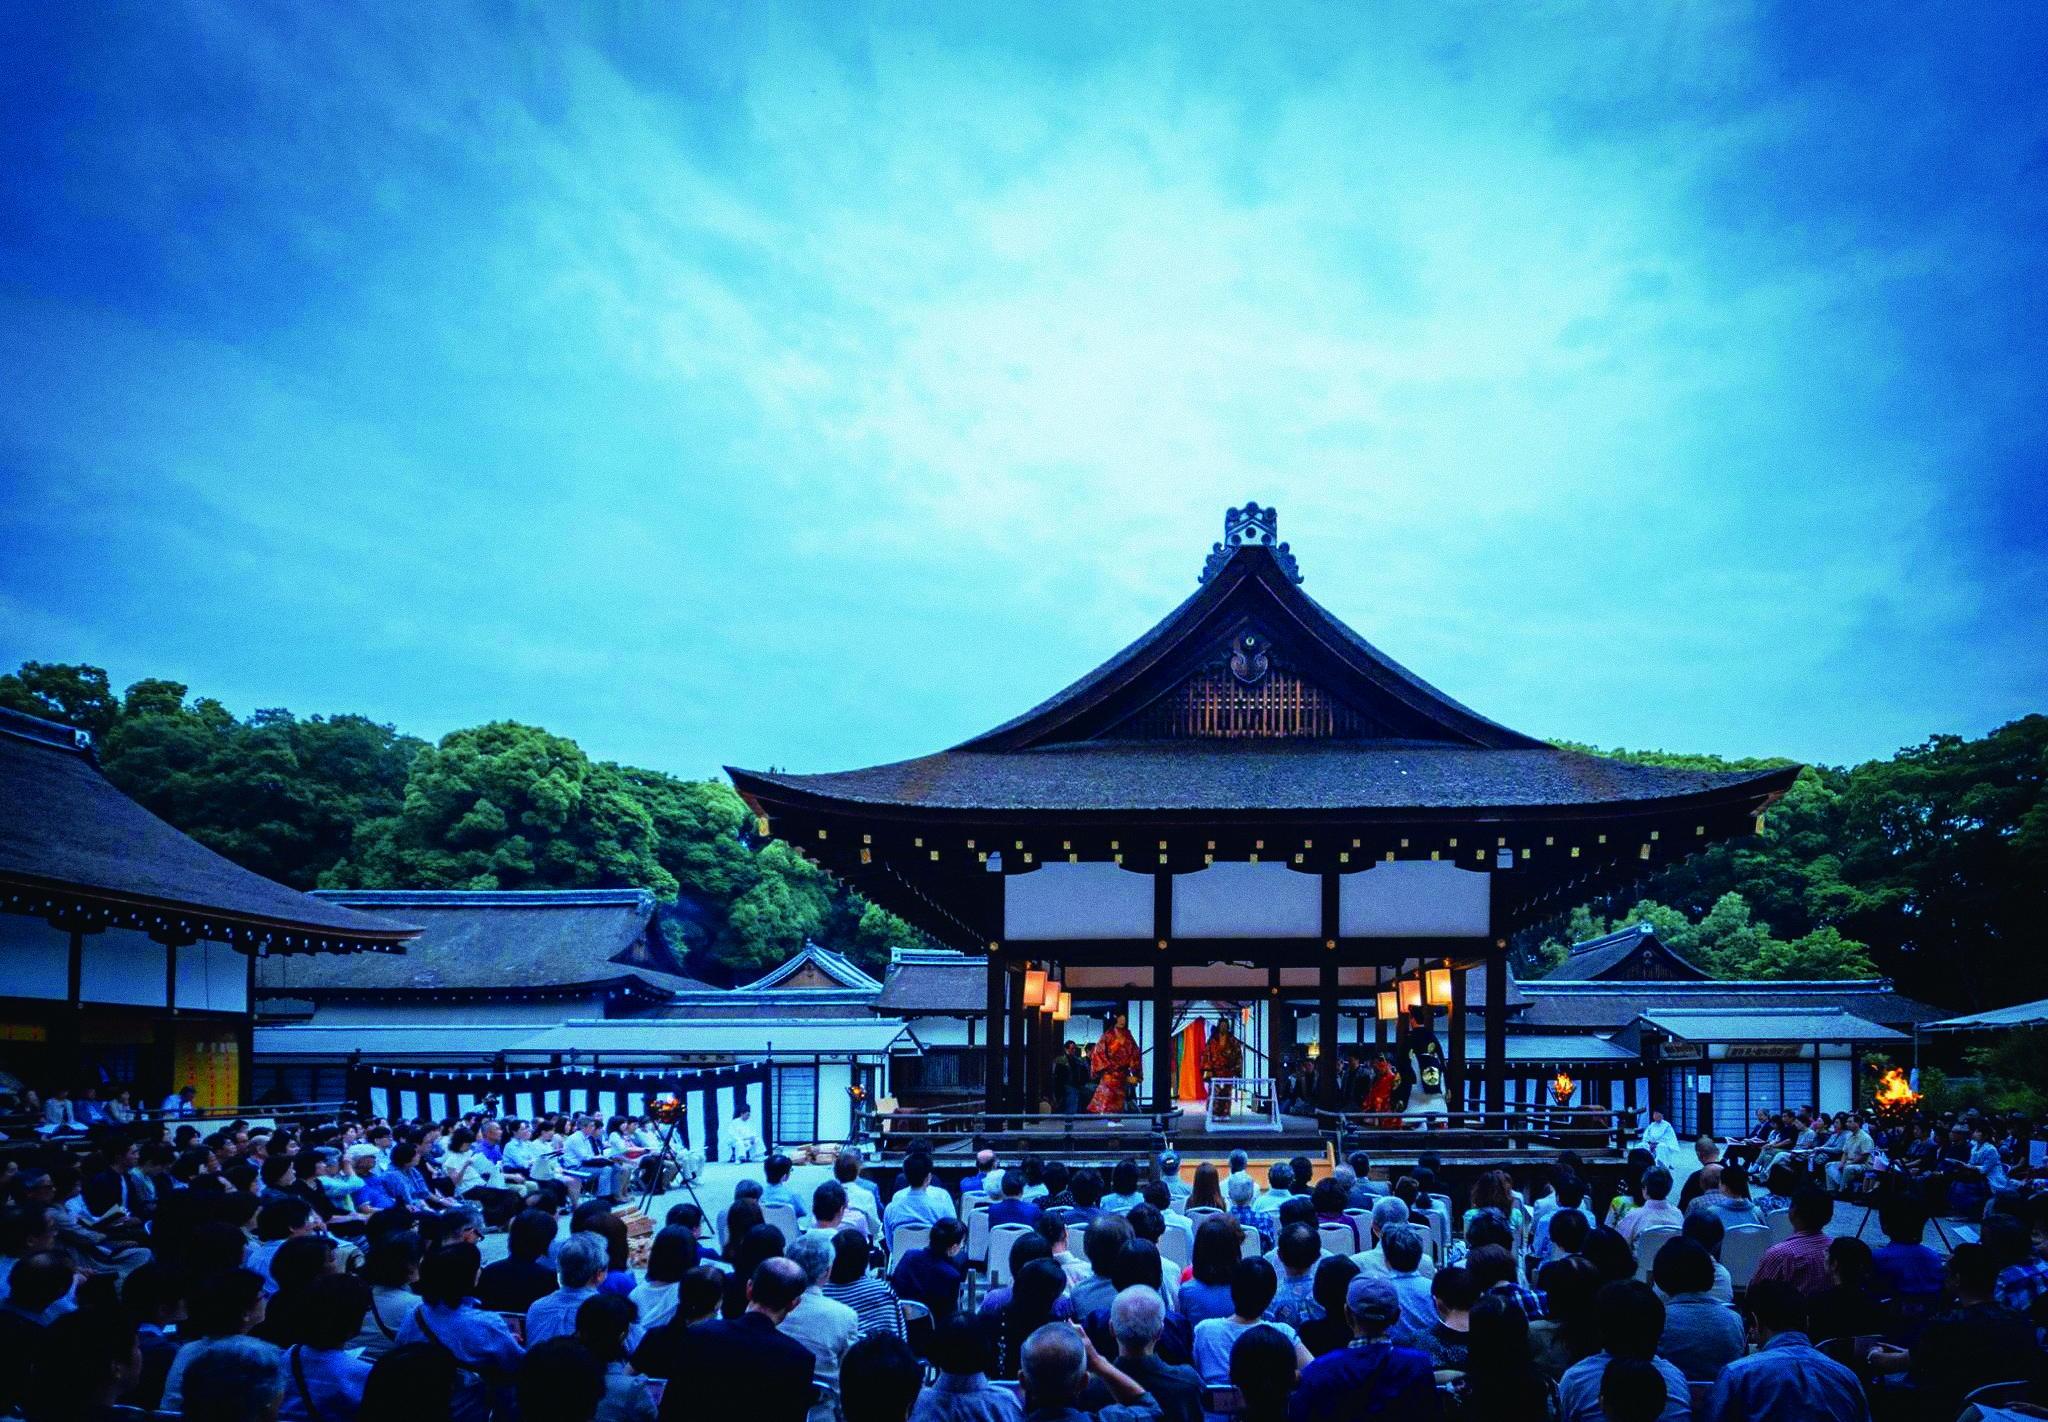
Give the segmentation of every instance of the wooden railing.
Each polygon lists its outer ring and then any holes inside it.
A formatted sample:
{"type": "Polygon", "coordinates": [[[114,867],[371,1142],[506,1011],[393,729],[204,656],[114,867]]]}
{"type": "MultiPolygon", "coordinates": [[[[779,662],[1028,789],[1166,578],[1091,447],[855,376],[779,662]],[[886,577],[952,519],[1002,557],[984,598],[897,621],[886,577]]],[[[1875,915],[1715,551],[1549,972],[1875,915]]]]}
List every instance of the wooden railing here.
{"type": "Polygon", "coordinates": [[[1177,1107],[1165,1112],[1130,1111],[1113,1116],[1088,1113],[1046,1114],[941,1108],[862,1112],[861,1133],[887,1153],[901,1152],[912,1139],[930,1139],[937,1154],[972,1153],[974,1141],[983,1141],[1000,1153],[1038,1150],[1069,1154],[1076,1148],[1112,1153],[1139,1149],[1157,1151],[1171,1145],[1183,1112],[1177,1107]]]}
{"type": "Polygon", "coordinates": [[[1373,1152],[1511,1150],[1534,1148],[1569,1149],[1624,1156],[1635,1133],[1638,1113],[1625,1108],[1524,1105],[1504,1111],[1452,1111],[1444,1114],[1408,1116],[1365,1112],[1317,1112],[1318,1127],[1342,1155],[1359,1148],[1373,1152]]]}

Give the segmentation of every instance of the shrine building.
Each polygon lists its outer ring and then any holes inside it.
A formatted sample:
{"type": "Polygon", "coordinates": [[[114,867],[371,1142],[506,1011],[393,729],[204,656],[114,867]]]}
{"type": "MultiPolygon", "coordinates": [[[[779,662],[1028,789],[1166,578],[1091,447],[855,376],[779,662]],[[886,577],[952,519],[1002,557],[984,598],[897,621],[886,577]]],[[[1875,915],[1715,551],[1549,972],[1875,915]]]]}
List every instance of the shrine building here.
{"type": "MultiPolygon", "coordinates": [[[[868,897],[981,962],[986,1109],[1036,1110],[1065,1019],[1083,1010],[1126,1011],[1148,1052],[1138,1109],[1171,1109],[1176,1008],[1195,1002],[1235,1004],[1247,1023],[1246,1075],[1272,1075],[1302,1042],[1340,1044],[1340,1020],[1372,1018],[1377,1043],[1399,1038],[1413,1003],[1443,1013],[1452,1109],[1509,1111],[1510,936],[1717,842],[1754,833],[1799,768],[1720,773],[1632,764],[1560,748],[1486,718],[1421,680],[1310,598],[1271,508],[1230,509],[1193,594],[1136,642],[1030,711],[962,744],[903,762],[820,774],[728,770],[760,823],[868,897]],[[1300,1033],[1282,1003],[1308,1000],[1313,1024],[1300,1033]]],[[[1321,1108],[1336,1107],[1337,1050],[1313,1053],[1321,1108]]]]}

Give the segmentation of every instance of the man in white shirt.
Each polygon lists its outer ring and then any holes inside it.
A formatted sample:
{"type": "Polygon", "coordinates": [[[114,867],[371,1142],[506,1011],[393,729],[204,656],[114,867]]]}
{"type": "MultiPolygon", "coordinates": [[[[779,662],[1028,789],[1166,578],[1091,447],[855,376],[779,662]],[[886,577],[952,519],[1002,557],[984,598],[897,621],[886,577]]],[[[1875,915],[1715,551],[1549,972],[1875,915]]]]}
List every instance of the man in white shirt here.
{"type": "Polygon", "coordinates": [[[724,1129],[725,1157],[728,1162],[750,1162],[760,1158],[764,1148],[762,1139],[751,1118],[751,1107],[743,1102],[737,1106],[734,1118],[724,1129]]]}
{"type": "Polygon", "coordinates": [[[196,1085],[188,1084],[181,1089],[167,1096],[160,1107],[160,1114],[166,1118],[179,1119],[191,1117],[197,1114],[194,1103],[196,1096],[196,1085]]]}
{"type": "Polygon", "coordinates": [[[884,1211],[886,1233],[892,1242],[898,1227],[906,1225],[929,1227],[940,1218],[956,1218],[956,1210],[946,1190],[931,1179],[932,1164],[928,1157],[920,1153],[909,1156],[904,1163],[905,1188],[894,1195],[884,1211]]]}
{"type": "Polygon", "coordinates": [[[863,1230],[873,1240],[882,1228],[882,1211],[876,1193],[863,1183],[860,1176],[863,1158],[858,1150],[849,1147],[841,1150],[834,1162],[833,1177],[846,1190],[849,1212],[857,1212],[864,1221],[863,1230]]]}
{"type": "Polygon", "coordinates": [[[1275,1162],[1269,1169],[1269,1189],[1256,1198],[1252,1207],[1255,1214],[1262,1217],[1269,1216],[1276,1218],[1281,1205],[1293,1196],[1292,1188],[1293,1183],[1291,1168],[1285,1162],[1275,1162]]]}
{"type": "MultiPolygon", "coordinates": [[[[815,1361],[813,1381],[828,1384],[836,1395],[841,1362],[858,1335],[858,1316],[850,1306],[822,1295],[821,1286],[829,1275],[834,1257],[833,1249],[818,1238],[806,1237],[794,1241],[786,1250],[787,1257],[803,1270],[808,1281],[805,1292],[777,1326],[776,1330],[798,1342],[811,1352],[815,1361]]],[[[836,1422],[837,1409],[831,1397],[813,1403],[806,1422],[836,1422]]]]}
{"type": "Polygon", "coordinates": [[[597,1140],[598,1123],[593,1117],[577,1121],[576,1127],[564,1138],[562,1148],[562,1169],[580,1175],[587,1183],[588,1190],[594,1195],[609,1195],[614,1187],[614,1171],[601,1154],[597,1140]]]}
{"type": "Polygon", "coordinates": [[[1826,1164],[1825,1173],[1830,1188],[1839,1191],[1852,1190],[1869,1170],[1874,1153],[1874,1142],[1861,1115],[1852,1113],[1849,1120],[1850,1131],[1844,1143],[1841,1159],[1826,1164]]]}
{"type": "Polygon", "coordinates": [[[1659,1166],[1652,1166],[1643,1176],[1644,1205],[1630,1210],[1615,1228],[1633,1249],[1638,1236],[1643,1230],[1656,1228],[1683,1229],[1684,1215],[1668,1198],[1674,1183],[1670,1172],[1659,1166]]]}

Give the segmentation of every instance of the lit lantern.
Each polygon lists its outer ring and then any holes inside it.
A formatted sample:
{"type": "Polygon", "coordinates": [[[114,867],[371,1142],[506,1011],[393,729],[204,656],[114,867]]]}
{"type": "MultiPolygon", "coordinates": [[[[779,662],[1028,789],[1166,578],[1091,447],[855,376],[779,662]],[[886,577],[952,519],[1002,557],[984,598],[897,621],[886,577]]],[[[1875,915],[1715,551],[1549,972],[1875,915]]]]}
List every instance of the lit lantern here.
{"type": "Polygon", "coordinates": [[[1057,996],[1057,1001],[1053,1011],[1053,1020],[1057,1022],[1065,1022],[1070,1020],[1072,1003],[1070,991],[1061,990],[1057,996]]]}
{"type": "Polygon", "coordinates": [[[1027,969],[1024,975],[1022,1001],[1024,1006],[1036,1008],[1043,1005],[1048,977],[1047,971],[1035,969],[1027,969]]]}
{"type": "Polygon", "coordinates": [[[1405,1012],[1421,1004],[1424,984],[1418,979],[1403,979],[1398,986],[1401,1010],[1405,1012]]]}
{"type": "Polygon", "coordinates": [[[1376,993],[1376,1017],[1382,1021],[1390,1021],[1398,1016],[1397,994],[1392,989],[1376,993]]]}
{"type": "Polygon", "coordinates": [[[1452,999],[1452,976],[1449,967],[1429,969],[1426,975],[1426,996],[1429,1004],[1440,1007],[1449,1006],[1452,999]]]}

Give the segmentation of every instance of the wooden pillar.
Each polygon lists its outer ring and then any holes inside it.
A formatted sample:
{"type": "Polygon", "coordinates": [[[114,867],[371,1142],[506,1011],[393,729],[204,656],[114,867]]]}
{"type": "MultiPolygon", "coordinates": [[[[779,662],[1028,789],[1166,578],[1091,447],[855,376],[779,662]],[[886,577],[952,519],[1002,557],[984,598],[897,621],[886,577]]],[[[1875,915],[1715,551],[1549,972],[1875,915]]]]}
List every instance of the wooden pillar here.
{"type": "Polygon", "coordinates": [[[1007,1110],[1028,1110],[1025,1092],[1027,1045],[1025,1038],[1025,1016],[1031,1010],[1023,1006],[1023,967],[1021,962],[1009,966],[1007,988],[1010,1007],[1008,1029],[1006,1084],[1007,1110]]]}
{"type": "Polygon", "coordinates": [[[1025,1068],[1023,1075],[1024,1091],[1022,1107],[1027,1114],[1036,1114],[1043,1089],[1041,1067],[1045,1017],[1043,1011],[1026,1004],[1022,1007],[1026,1043],[1025,1068]]]}
{"type": "Polygon", "coordinates": [[[1338,1029],[1338,1009],[1339,975],[1334,955],[1327,955],[1319,971],[1318,1000],[1318,1105],[1323,1110],[1337,1110],[1337,1071],[1339,1056],[1338,1029]]]}
{"type": "Polygon", "coordinates": [[[992,1112],[1002,1109],[1004,1104],[1004,1074],[1006,1069],[1005,1028],[1007,1009],[1006,985],[1007,977],[1002,960],[992,950],[987,958],[985,1078],[985,1109],[992,1112]]]}
{"type": "MultiPolygon", "coordinates": [[[[1375,1018],[1375,1046],[1379,1052],[1384,1053],[1390,1048],[1390,1032],[1393,1025],[1378,1013],[1378,993],[1386,989],[1385,965],[1380,965],[1375,972],[1374,1014],[1375,1018]]],[[[1394,985],[1398,995],[1398,980],[1394,985]]]]}
{"type": "Polygon", "coordinates": [[[1447,1084],[1450,1109],[1456,1110],[1468,1109],[1467,1085],[1468,1073],[1466,1064],[1467,1036],[1466,1028],[1467,996],[1466,970],[1451,967],[1451,990],[1447,1084]]]}
{"type": "Polygon", "coordinates": [[[1268,969],[1268,992],[1266,1006],[1266,1075],[1277,1079],[1281,1078],[1286,1046],[1292,1023],[1284,1002],[1281,970],[1276,967],[1268,969]]]}
{"type": "Polygon", "coordinates": [[[1508,990],[1508,962],[1505,948],[1496,945],[1488,951],[1485,960],[1486,986],[1485,1033],[1487,1095],[1487,1109],[1495,1111],[1508,1110],[1506,1095],[1507,1066],[1506,1053],[1506,1017],[1508,990]]]}
{"type": "Polygon", "coordinates": [[[1173,1054],[1172,1030],[1174,1002],[1171,965],[1163,962],[1155,967],[1152,994],[1153,1026],[1153,1059],[1148,1068],[1152,1077],[1151,1110],[1164,1113],[1174,1107],[1173,1054]]]}

